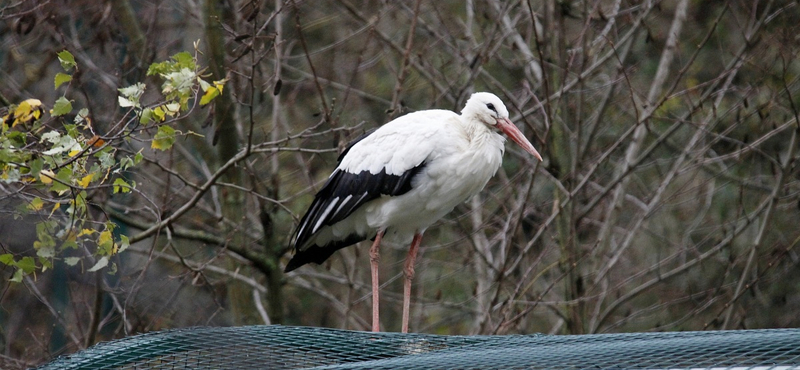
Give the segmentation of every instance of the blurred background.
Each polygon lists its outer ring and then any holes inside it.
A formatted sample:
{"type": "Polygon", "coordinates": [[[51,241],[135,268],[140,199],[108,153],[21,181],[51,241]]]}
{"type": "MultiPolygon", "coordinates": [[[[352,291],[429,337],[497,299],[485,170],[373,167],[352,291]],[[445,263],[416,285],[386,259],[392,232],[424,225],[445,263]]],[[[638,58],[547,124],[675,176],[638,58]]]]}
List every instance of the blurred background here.
{"type": "MultiPolygon", "coordinates": [[[[95,132],[114,148],[116,159],[141,152],[141,162],[112,172],[136,187],[130,192],[115,192],[108,186],[87,187],[84,229],[113,224],[115,238],[127,237],[131,247],[111,254],[108,266],[95,271],[75,258],[91,258],[97,246],[86,243],[45,256],[39,250],[44,226],[61,229],[75,220],[52,205],[76,192],[48,193],[34,184],[6,177],[0,180],[0,253],[19,259],[37,255],[35,269],[0,261],[0,367],[24,367],[104,341],[139,333],[178,327],[277,324],[368,330],[371,316],[368,242],[342,250],[320,266],[305,266],[285,276],[282,271],[291,254],[289,243],[292,231],[349,140],[404,113],[431,108],[459,110],[472,92],[489,91],[504,99],[513,120],[545,157],[543,164],[509,144],[503,166],[481,194],[462,205],[425,233],[413,287],[411,331],[442,334],[562,334],[800,327],[800,272],[796,245],[800,239],[800,170],[798,152],[800,104],[800,4],[796,1],[687,0],[369,1],[215,1],[211,0],[27,1],[0,1],[0,106],[8,107],[33,97],[43,103],[45,124],[59,128],[86,107],[95,132]],[[146,73],[151,63],[164,61],[182,50],[195,55],[207,80],[226,80],[222,94],[207,106],[197,106],[165,123],[178,132],[170,150],[152,149],[157,126],[130,126],[131,109],[119,107],[118,89],[140,82],[147,85],[142,101],[150,105],[159,99],[161,79],[146,73]],[[77,66],[67,87],[53,88],[62,49],[73,53],[77,66]],[[62,95],[76,110],[60,118],[47,114],[62,95]],[[30,207],[36,197],[47,198],[45,207],[30,207]]],[[[405,245],[383,245],[381,324],[386,331],[399,331],[405,245]]]]}

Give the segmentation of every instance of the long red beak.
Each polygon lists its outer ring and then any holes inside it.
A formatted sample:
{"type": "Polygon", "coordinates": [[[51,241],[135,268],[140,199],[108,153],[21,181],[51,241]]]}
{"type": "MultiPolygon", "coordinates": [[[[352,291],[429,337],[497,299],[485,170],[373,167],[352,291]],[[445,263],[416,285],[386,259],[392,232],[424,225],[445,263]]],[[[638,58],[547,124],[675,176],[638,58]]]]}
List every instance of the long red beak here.
{"type": "Polygon", "coordinates": [[[515,125],[511,121],[506,118],[497,118],[497,127],[504,133],[513,141],[519,145],[523,149],[534,156],[539,160],[542,161],[542,158],[538,152],[529,141],[515,125]]]}

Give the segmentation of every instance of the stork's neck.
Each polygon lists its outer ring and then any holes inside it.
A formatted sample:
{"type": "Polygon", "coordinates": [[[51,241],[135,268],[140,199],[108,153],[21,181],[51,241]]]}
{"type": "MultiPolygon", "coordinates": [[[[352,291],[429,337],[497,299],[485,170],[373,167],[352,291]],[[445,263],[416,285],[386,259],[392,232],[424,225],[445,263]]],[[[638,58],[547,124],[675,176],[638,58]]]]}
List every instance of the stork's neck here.
{"type": "Polygon", "coordinates": [[[461,125],[464,131],[465,135],[470,142],[481,142],[494,136],[500,136],[482,122],[481,122],[476,119],[470,119],[462,115],[461,118],[461,125]]]}
{"type": "Polygon", "coordinates": [[[478,153],[486,151],[495,151],[496,148],[502,156],[504,149],[505,138],[494,130],[489,127],[485,124],[476,119],[468,119],[462,116],[461,123],[466,137],[472,148],[478,153]]]}

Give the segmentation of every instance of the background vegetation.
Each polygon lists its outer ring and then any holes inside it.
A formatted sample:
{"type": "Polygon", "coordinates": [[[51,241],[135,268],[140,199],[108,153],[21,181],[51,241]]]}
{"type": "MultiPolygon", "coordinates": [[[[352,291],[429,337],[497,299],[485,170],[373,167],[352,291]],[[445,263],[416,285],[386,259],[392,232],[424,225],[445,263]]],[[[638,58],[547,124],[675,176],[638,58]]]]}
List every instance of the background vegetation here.
{"type": "MultiPolygon", "coordinates": [[[[308,266],[284,276],[290,233],[349,139],[402,113],[429,108],[460,109],[472,91],[492,91],[505,100],[514,120],[546,157],[542,164],[509,145],[503,167],[482,194],[463,205],[426,233],[415,279],[411,331],[448,334],[587,333],[793,327],[800,325],[800,273],[796,246],[800,240],[800,169],[798,165],[800,6],[796,1],[761,0],[413,1],[95,1],[0,1],[0,117],[4,117],[0,150],[0,347],[3,368],[33,364],[106,340],[147,331],[195,325],[289,324],[368,330],[370,314],[367,245],[342,250],[322,266],[308,266]]],[[[382,256],[382,324],[385,330],[399,330],[404,245],[385,245],[382,256]]]]}

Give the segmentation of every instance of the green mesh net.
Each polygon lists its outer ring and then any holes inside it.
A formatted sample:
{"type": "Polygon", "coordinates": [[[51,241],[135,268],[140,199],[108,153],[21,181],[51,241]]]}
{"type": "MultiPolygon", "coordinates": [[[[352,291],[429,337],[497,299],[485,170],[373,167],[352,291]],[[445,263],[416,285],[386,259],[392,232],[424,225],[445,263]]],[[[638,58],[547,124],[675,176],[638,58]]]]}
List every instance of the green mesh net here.
{"type": "Polygon", "coordinates": [[[213,327],[189,328],[150,333],[99,344],[78,353],[58,358],[40,369],[404,369],[800,369],[800,329],[581,335],[558,335],[449,336],[421,334],[375,333],[320,328],[276,326],[249,326],[245,327],[213,327]]]}

